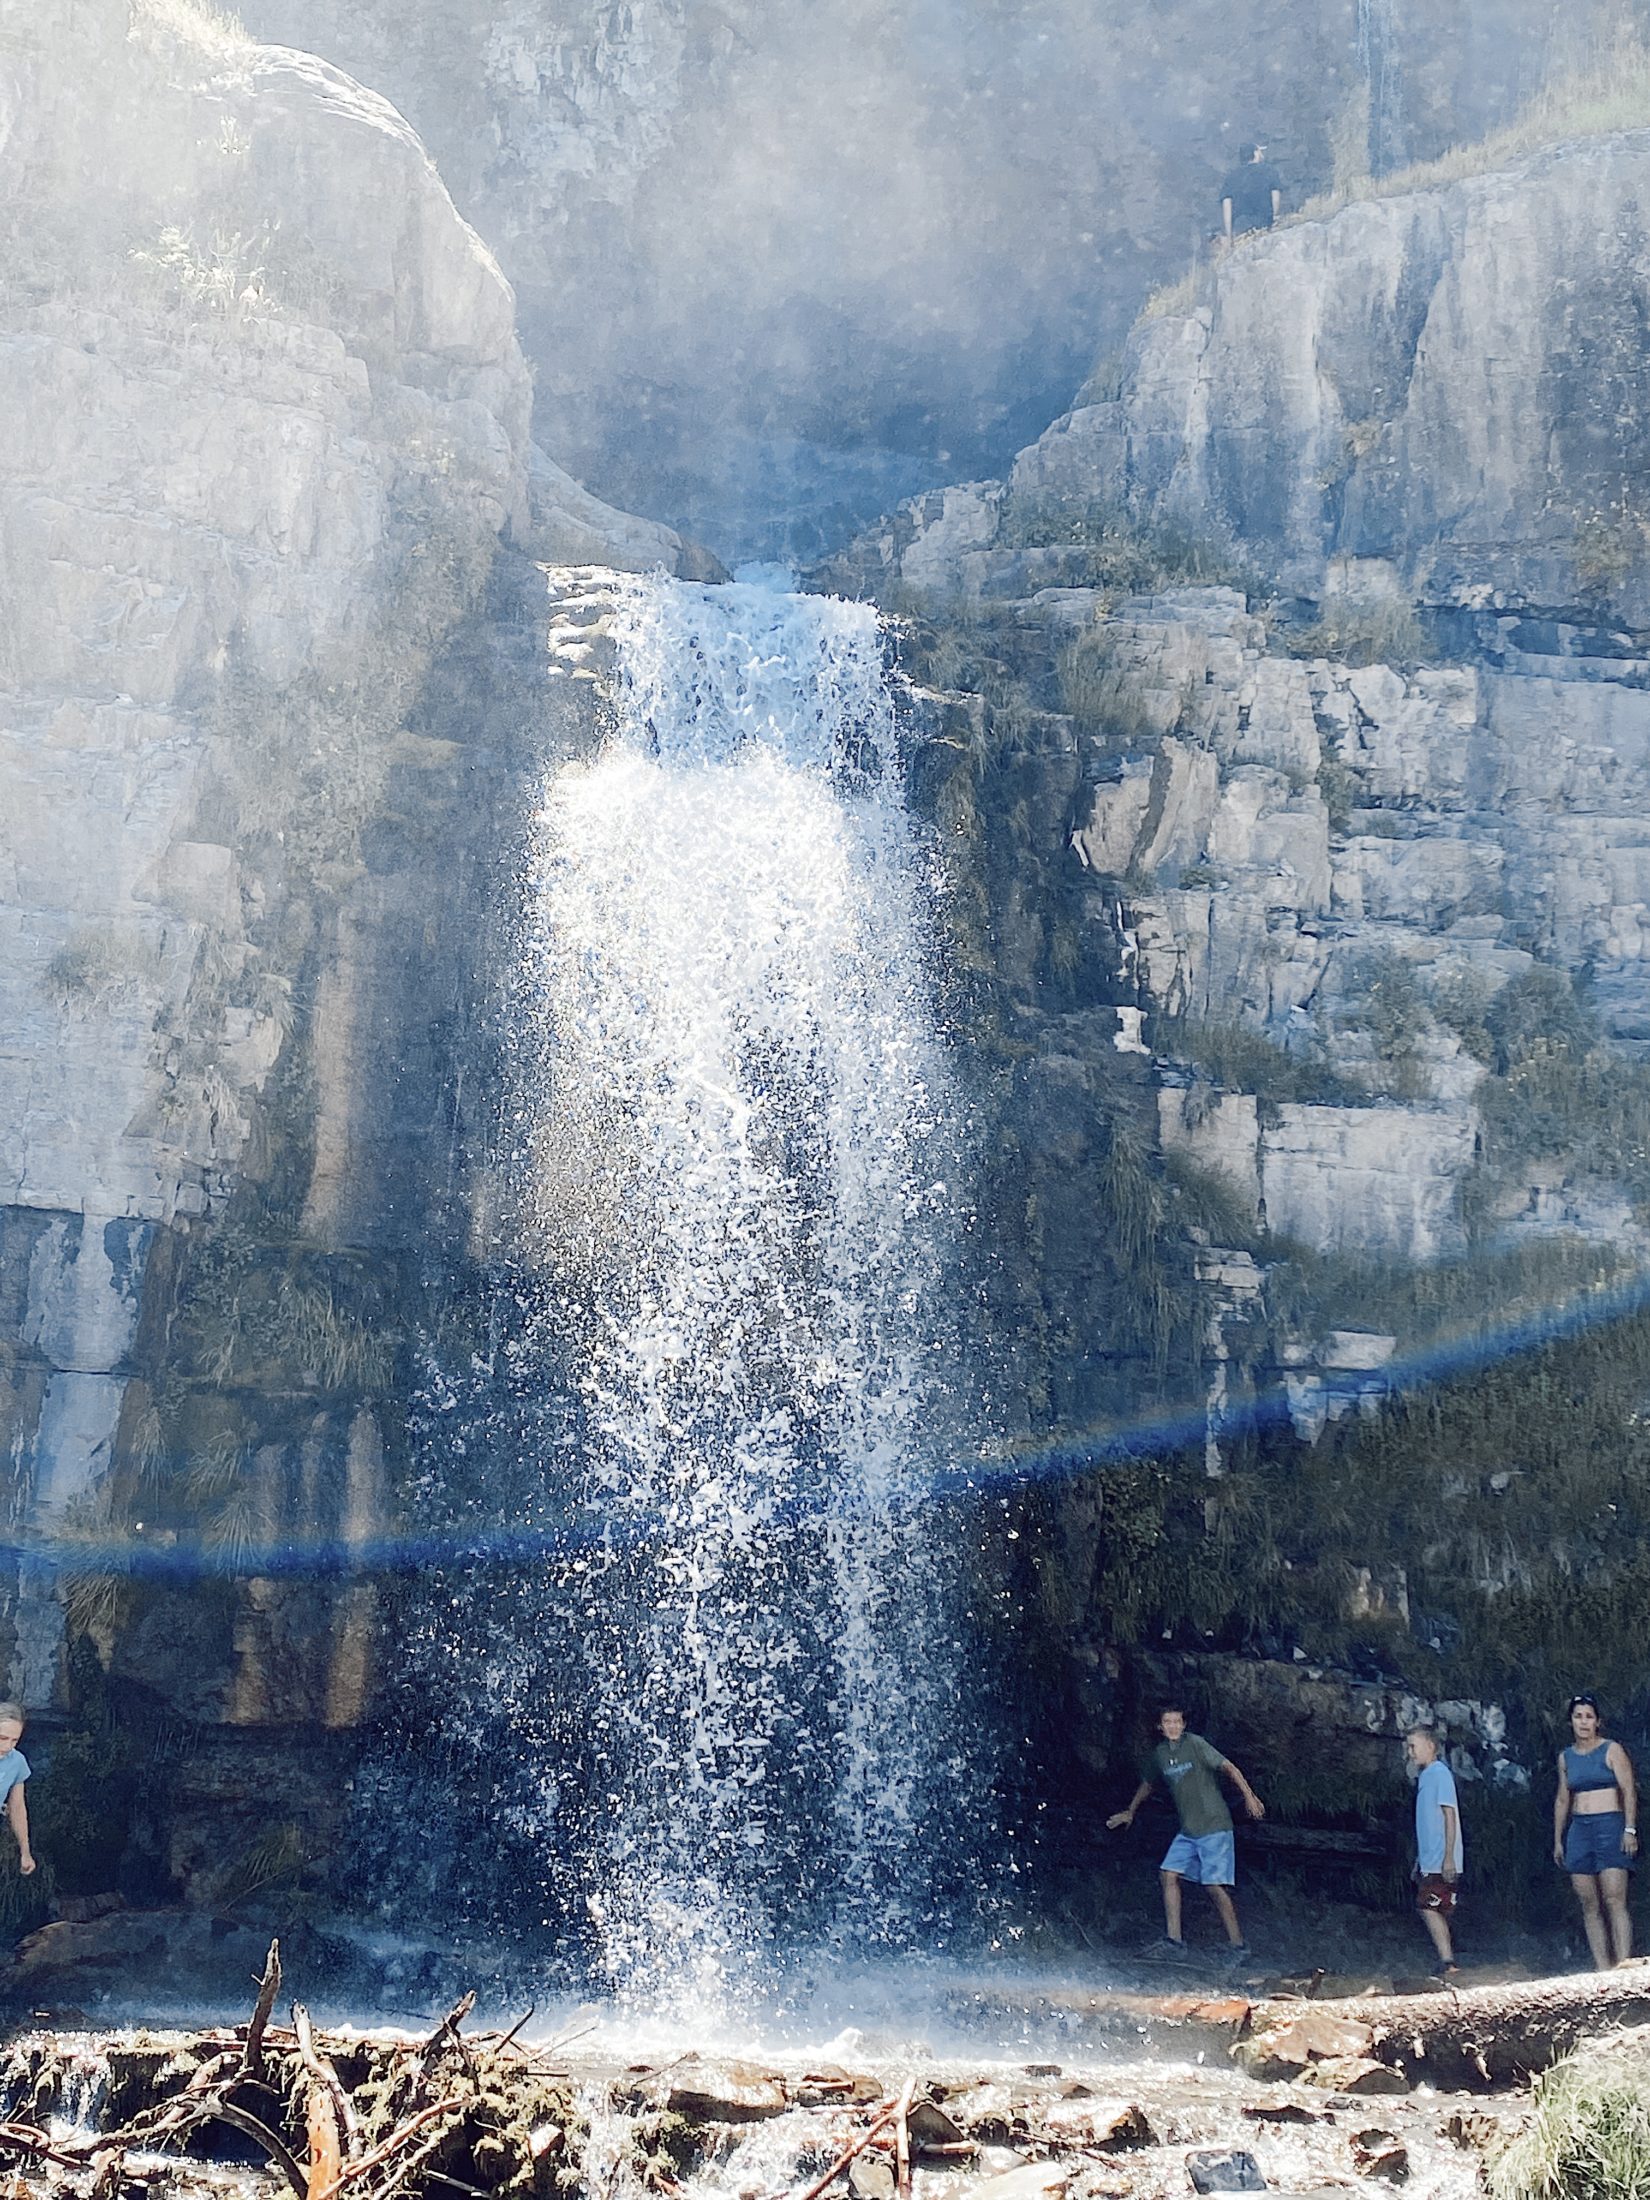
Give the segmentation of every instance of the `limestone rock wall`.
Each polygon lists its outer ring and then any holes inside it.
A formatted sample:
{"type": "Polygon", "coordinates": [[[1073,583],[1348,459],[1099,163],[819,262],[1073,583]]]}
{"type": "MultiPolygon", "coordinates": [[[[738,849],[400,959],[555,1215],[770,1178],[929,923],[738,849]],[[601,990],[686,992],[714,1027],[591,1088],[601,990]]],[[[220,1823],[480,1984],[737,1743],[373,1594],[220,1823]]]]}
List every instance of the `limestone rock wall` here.
{"type": "MultiPolygon", "coordinates": [[[[1637,867],[1650,825],[1650,787],[1639,767],[1648,699],[1635,687],[1496,674],[1463,667],[1362,668],[1269,655],[1264,629],[1229,592],[1191,590],[1098,613],[1080,591],[1047,599],[1114,684],[1111,729],[1101,735],[1070,840],[1079,861],[1114,880],[1130,969],[1152,1009],[1199,1026],[1243,1025],[1361,1091],[1356,1105],[1292,1103],[1240,1134],[1235,1117],[1165,1098],[1164,1137],[1198,1164],[1215,1166],[1278,1232],[1323,1251],[1353,1249],[1427,1259],[1462,1245],[1453,1189],[1474,1164],[1472,1096],[1484,1070],[1425,1003],[1464,991],[1484,999],[1538,961],[1585,974],[1616,1038],[1636,1048],[1650,1001],[1639,943],[1646,911],[1637,867]],[[1401,991],[1411,1027],[1398,1032],[1383,1009],[1401,991]]],[[[1543,1187],[1531,1183],[1521,1212],[1538,1215],[1543,1187]]]]}
{"type": "MultiPolygon", "coordinates": [[[[1551,1706],[1610,1634],[1604,1614],[1643,1547],[1637,1418],[1650,1334],[1641,1314],[1646,1179],[1636,1154],[1644,1073],[1635,1032],[1646,989],[1617,885],[1647,806],[1633,763],[1637,688],[1453,664],[1396,667],[1287,656],[1233,591],[1187,588],[1136,597],[1061,587],[907,615],[908,662],[942,696],[922,772],[950,886],[956,987],[986,1123],[977,1237],[990,1251],[981,1288],[1015,1455],[1025,1460],[1023,1594],[1035,1676],[1025,1707],[1082,1885],[1104,1864],[1084,1830],[1123,1798],[1160,1689],[1184,1687],[1244,1763],[1263,1763],[1302,1864],[1386,1855],[1397,1796],[1393,1724],[1429,1704],[1484,1785],[1473,1800],[1484,1839],[1534,1856],[1551,1706]]],[[[1631,1721],[1650,1711],[1625,1661],[1609,1685],[1631,1721]]],[[[1542,1887],[1518,1870],[1508,1898],[1540,1910],[1542,1887]]]]}
{"type": "MultiPolygon", "coordinates": [[[[463,1150],[462,1124],[439,1110],[465,1017],[499,773],[509,770],[511,720],[467,716],[510,701],[472,665],[460,694],[439,675],[483,605],[502,535],[531,539],[529,389],[508,283],[454,208],[413,131],[385,101],[313,56],[263,48],[191,0],[9,0],[0,9],[0,404],[0,1023],[0,1434],[7,1520],[29,1545],[85,1546],[84,1569],[17,1567],[3,1597],[8,1690],[75,1735],[96,1670],[200,1754],[261,1726],[349,1729],[371,1704],[376,1595],[349,1567],[394,1525],[409,1249],[429,1247],[463,1150]],[[257,1556],[276,1544],[320,1554],[310,1581],[258,1577],[257,1556]]],[[[79,1839],[70,1805],[55,1848],[66,1873],[79,1839]]],[[[140,1781],[158,1811],[168,1778],[155,1761],[140,1781]]]]}
{"type": "Polygon", "coordinates": [[[884,551],[913,585],[1008,586],[981,567],[981,552],[1010,540],[1012,520],[1077,521],[1085,510],[1126,511],[1145,524],[1176,522],[1230,546],[1287,594],[1420,602],[1464,618],[1477,637],[1504,651],[1620,658],[1622,634],[1650,624],[1644,432],[1650,401],[1642,333],[1650,280],[1642,202],[1650,165],[1650,132],[1553,145],[1501,169],[1346,207],[1243,243],[1203,270],[1185,303],[1139,321],[1124,348],[1115,395],[1071,411],[1017,457],[1006,491],[975,489],[972,526],[959,533],[959,512],[915,512],[884,551]],[[1584,630],[1568,642],[1540,622],[1557,617],[1584,630]]]}

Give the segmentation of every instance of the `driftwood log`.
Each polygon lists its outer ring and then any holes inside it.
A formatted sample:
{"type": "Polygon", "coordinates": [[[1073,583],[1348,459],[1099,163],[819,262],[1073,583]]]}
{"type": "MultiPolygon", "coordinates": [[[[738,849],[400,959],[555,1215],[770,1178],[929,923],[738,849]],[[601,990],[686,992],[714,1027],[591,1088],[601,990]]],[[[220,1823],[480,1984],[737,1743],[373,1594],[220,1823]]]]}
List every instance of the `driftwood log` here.
{"type": "Polygon", "coordinates": [[[1383,2008],[1372,2049],[1373,2057],[1437,2086],[1465,2088],[1519,2083],[1546,2069],[1586,2039],[1618,2028],[1650,2023],[1650,1960],[1640,1960],[1604,1974],[1462,1990],[1458,1993],[1410,1997],[1383,2008]]]}
{"type": "Polygon", "coordinates": [[[1452,2090],[1482,2090],[1526,2082],[1588,2039],[1620,2028],[1650,2024],[1650,1959],[1641,1959],[1606,1973],[1387,1998],[1256,2005],[1248,2033],[1235,2052],[1257,2074],[1281,2077],[1323,2058],[1364,2057],[1402,2072],[1410,2081],[1452,2090]]]}

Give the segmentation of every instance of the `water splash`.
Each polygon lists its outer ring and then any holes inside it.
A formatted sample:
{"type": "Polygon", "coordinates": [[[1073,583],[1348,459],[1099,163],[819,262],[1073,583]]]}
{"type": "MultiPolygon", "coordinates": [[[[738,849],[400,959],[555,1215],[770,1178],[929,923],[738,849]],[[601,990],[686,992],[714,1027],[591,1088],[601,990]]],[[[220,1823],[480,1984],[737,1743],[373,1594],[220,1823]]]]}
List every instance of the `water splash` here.
{"type": "Polygon", "coordinates": [[[560,1346],[577,1360],[592,1557],[580,1573],[592,1802],[581,1830],[590,1909],[613,1982],[656,1998],[663,1970],[691,1997],[712,2001],[760,1968],[773,1938],[891,1940],[932,1927],[943,1779],[936,1737],[956,1722],[956,1616],[944,1553],[910,1549],[913,1498],[946,1443],[955,1103],[933,1022],[922,944],[931,929],[898,771],[899,733],[877,620],[868,607],[744,586],[700,588],[658,577],[615,583],[616,730],[599,757],[553,776],[540,815],[519,994],[533,1007],[526,1070],[525,1240],[560,1346]]]}

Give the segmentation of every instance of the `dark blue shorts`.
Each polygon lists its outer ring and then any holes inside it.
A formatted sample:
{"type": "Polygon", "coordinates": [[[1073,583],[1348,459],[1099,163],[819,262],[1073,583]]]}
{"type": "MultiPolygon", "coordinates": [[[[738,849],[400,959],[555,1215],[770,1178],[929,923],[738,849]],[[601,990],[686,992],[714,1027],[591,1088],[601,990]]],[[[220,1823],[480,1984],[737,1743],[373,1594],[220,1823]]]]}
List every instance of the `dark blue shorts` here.
{"type": "Polygon", "coordinates": [[[1612,1870],[1633,1871],[1636,1861],[1625,1853],[1621,1839],[1625,1824],[1624,1813],[1618,1810],[1581,1816],[1571,1815],[1564,1837],[1565,1871],[1577,1875],[1595,1875],[1612,1870]]]}

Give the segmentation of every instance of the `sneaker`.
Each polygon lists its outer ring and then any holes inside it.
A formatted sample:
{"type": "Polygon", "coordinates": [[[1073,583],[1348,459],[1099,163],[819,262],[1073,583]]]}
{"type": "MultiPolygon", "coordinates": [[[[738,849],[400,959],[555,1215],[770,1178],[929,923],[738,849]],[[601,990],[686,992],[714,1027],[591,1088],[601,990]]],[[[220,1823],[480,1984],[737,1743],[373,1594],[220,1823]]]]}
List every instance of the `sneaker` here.
{"type": "Polygon", "coordinates": [[[1179,1959],[1185,1957],[1187,1953],[1186,1945],[1182,1939],[1177,1939],[1165,1934],[1149,1943],[1142,1953],[1150,1957],[1179,1959]]]}
{"type": "Polygon", "coordinates": [[[1238,1964],[1250,1961],[1252,1952],[1246,1940],[1235,1943],[1229,1943],[1225,1952],[1226,1960],[1238,1964]]]}

